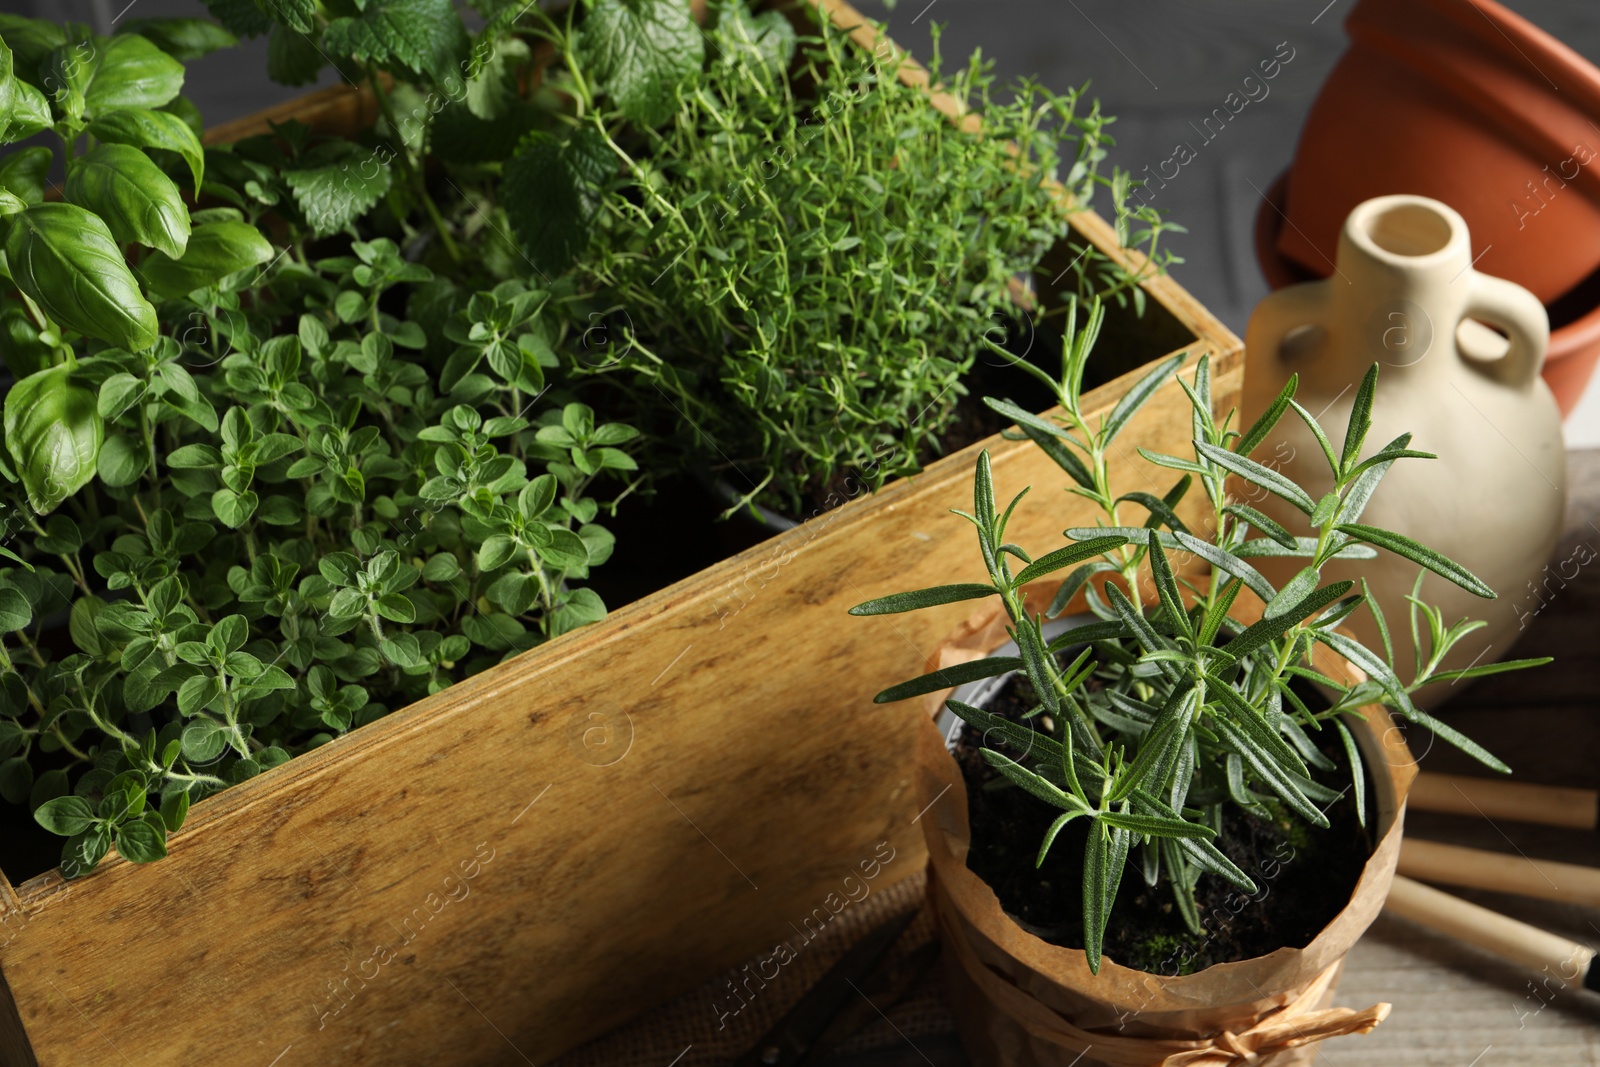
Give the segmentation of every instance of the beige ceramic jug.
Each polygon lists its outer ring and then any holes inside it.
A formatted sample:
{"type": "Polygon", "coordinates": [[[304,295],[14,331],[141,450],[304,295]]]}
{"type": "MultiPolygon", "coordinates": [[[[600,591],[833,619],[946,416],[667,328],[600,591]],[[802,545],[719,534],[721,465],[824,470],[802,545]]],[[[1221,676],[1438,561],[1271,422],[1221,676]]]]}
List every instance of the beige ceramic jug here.
{"type": "MultiPolygon", "coordinates": [[[[1558,408],[1539,373],[1548,337],[1548,318],[1539,300],[1516,284],[1475,272],[1465,220],[1443,202],[1398,194],[1365,201],[1348,216],[1341,234],[1334,273],[1329,279],[1280,289],[1258,304],[1247,327],[1243,427],[1269,405],[1292,372],[1300,375],[1296,399],[1321,423],[1338,451],[1361,379],[1373,362],[1381,364],[1366,455],[1374,454],[1403,432],[1414,433],[1410,446],[1440,458],[1395,461],[1359,521],[1405,534],[1460,562],[1499,594],[1497,600],[1482,599],[1430,572],[1423,585],[1423,600],[1442,607],[1446,626],[1466,616],[1490,623],[1463,639],[1445,666],[1491,663],[1505,657],[1541,603],[1544,573],[1562,526],[1565,503],[1565,456],[1558,408]]],[[[1376,560],[1335,561],[1324,570],[1325,581],[1366,576],[1388,619],[1401,679],[1411,682],[1413,657],[1407,601],[1420,567],[1381,549],[1376,560]]],[[[1301,419],[1289,412],[1253,457],[1288,474],[1317,500],[1333,486],[1327,461],[1301,419]]],[[[1304,516],[1273,496],[1252,502],[1300,535],[1309,532],[1304,516]]],[[[1281,587],[1304,562],[1300,559],[1260,559],[1260,570],[1281,587]]],[[[1382,645],[1370,614],[1362,609],[1345,624],[1381,655],[1382,645]]],[[[1421,694],[1423,706],[1435,706],[1460,688],[1437,684],[1421,694]]]]}

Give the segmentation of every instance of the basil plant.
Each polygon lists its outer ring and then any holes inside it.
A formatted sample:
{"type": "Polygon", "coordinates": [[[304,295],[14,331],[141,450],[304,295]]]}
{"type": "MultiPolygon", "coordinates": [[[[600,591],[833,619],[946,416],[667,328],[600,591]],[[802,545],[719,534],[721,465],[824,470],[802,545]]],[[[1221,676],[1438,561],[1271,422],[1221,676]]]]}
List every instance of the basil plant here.
{"type": "Polygon", "coordinates": [[[1348,720],[1362,718],[1361,708],[1380,703],[1500,772],[1509,769],[1489,752],[1414,704],[1411,694],[1429,682],[1474,677],[1548,662],[1531,659],[1440,671],[1449,648],[1482,623],[1446,624],[1437,611],[1413,596],[1411,626],[1428,632],[1432,647],[1412,664],[1395,665],[1383,612],[1364,584],[1321,582],[1321,570],[1331,559],[1369,559],[1383,549],[1429,570],[1485,598],[1495,594],[1465,568],[1409,538],[1360,523],[1361,513],[1393,463],[1434,457],[1409,447],[1409,433],[1366,452],[1378,368],[1374,365],[1359,386],[1347,434],[1337,448],[1295,397],[1294,378],[1254,424],[1241,430],[1214,416],[1207,356],[1182,385],[1192,405],[1193,453],[1182,457],[1137,449],[1146,460],[1179,475],[1168,493],[1120,492],[1109,483],[1107,457],[1134,415],[1180,368],[1184,354],[1167,359],[1136,384],[1108,414],[1092,422],[1082,411],[1081,377],[1103,315],[1095,304],[1082,331],[1069,328],[1059,380],[1023,362],[1015,364],[1049,384],[1063,411],[1057,420],[1035,416],[1005,401],[988,399],[1068,473],[1073,493],[1095,503],[1102,517],[1097,525],[1066,529],[1069,544],[1035,555],[1006,539],[1007,524],[1026,489],[1002,508],[996,500],[987,451],[978,460],[970,515],[990,581],[900,593],[856,606],[852,615],[879,615],[998,595],[1019,652],[938,670],[881,692],[878,702],[898,700],[1017,670],[1027,679],[1040,701],[1017,722],[956,700],[948,706],[986,740],[981,755],[999,774],[1057,812],[1037,852],[1040,866],[1065,826],[1080,819],[1088,826],[1082,859],[1085,953],[1098,973],[1104,932],[1130,856],[1147,885],[1169,884],[1176,911],[1194,934],[1202,932],[1194,890],[1200,877],[1220,878],[1251,894],[1257,887],[1216,842],[1225,804],[1260,813],[1269,797],[1312,826],[1327,827],[1326,809],[1344,796],[1316,776],[1337,768],[1312,737],[1330,729],[1349,759],[1349,795],[1365,824],[1365,769],[1348,720]],[[1319,500],[1250,455],[1291,411],[1316,435],[1335,486],[1319,500]],[[1303,514],[1310,535],[1297,535],[1231,493],[1230,480],[1281,497],[1303,514]],[[1080,592],[1095,620],[1048,641],[1043,623],[1062,614],[1080,592]],[[1338,624],[1360,609],[1374,614],[1384,647],[1369,649],[1340,630],[1338,624]],[[1266,556],[1303,559],[1304,567],[1282,588],[1274,588],[1250,562],[1266,556]],[[1311,653],[1318,645],[1350,662],[1366,679],[1358,683],[1331,678],[1315,668],[1311,653]],[[1190,527],[1175,510],[1196,484],[1206,497],[1207,534],[1190,527]],[[1029,611],[1023,587],[1066,572],[1046,612],[1029,611]],[[1211,580],[1200,586],[1181,577],[1173,559],[1181,554],[1210,564],[1211,580]],[[1333,694],[1326,707],[1313,707],[1300,684],[1310,682],[1333,694]],[[1265,606],[1254,622],[1239,618],[1240,597],[1265,606]]]}
{"type": "Polygon", "coordinates": [[[77,26],[0,15],[0,143],[12,144],[49,131],[56,146],[30,145],[0,159],[0,242],[5,258],[3,271],[15,292],[0,298],[0,341],[7,367],[18,380],[5,399],[6,478],[22,481],[32,508],[46,514],[92,479],[105,435],[94,392],[77,372],[79,342],[137,353],[151,349],[159,335],[156,301],[270,259],[273,249],[254,228],[190,212],[184,193],[197,194],[205,175],[198,111],[180,95],[185,73],[182,60],[233,43],[232,34],[206,21],[188,19],[129,22],[127,32],[104,38],[77,26]],[[55,200],[45,196],[58,153],[66,173],[55,200]]]}

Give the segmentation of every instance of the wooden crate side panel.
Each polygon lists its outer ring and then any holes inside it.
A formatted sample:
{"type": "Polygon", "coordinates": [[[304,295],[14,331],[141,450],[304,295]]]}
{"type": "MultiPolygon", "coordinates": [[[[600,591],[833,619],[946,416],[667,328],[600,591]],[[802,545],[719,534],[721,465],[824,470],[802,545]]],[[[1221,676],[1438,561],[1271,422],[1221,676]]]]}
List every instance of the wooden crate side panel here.
{"type": "Polygon", "coordinates": [[[4,974],[0,971],[0,1067],[38,1067],[38,1063],[30,1046],[18,1008],[5,981],[4,974]]]}
{"type": "MultiPolygon", "coordinates": [[[[142,868],[114,859],[90,879],[69,885],[47,875],[22,887],[20,930],[0,950],[0,959],[42,1067],[124,1059],[131,1064],[201,1063],[224,1047],[237,1063],[466,1064],[545,1059],[823,918],[856,887],[888,885],[923,865],[907,762],[916,718],[913,704],[873,706],[872,693],[920,670],[929,650],[971,606],[871,620],[847,617],[848,605],[904,588],[982,577],[969,526],[946,510],[968,504],[975,447],[617,613],[606,625],[575,633],[441,694],[200,805],[166,861],[142,868]],[[859,865],[882,864],[869,884],[859,865]]],[[[1035,485],[1012,527],[1023,545],[1058,545],[1061,528],[1093,517],[1031,443],[990,440],[1000,493],[1035,485]]],[[[1171,385],[1133,423],[1112,468],[1121,485],[1165,489],[1166,477],[1133,455],[1132,442],[1180,453],[1190,432],[1186,399],[1171,385]]],[[[1236,359],[1217,377],[1220,403],[1231,403],[1241,377],[1236,359]]],[[[1124,378],[1096,398],[1103,411],[1130,382],[1124,378]]]]}

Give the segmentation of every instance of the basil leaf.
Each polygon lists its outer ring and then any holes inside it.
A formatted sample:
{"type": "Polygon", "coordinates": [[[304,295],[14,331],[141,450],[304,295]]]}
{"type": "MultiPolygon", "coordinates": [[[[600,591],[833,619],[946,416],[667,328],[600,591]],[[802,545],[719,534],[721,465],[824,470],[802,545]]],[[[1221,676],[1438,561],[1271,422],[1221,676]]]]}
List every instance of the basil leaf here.
{"type": "Polygon", "coordinates": [[[13,217],[4,247],[14,282],[59,324],[133,352],[153,345],[159,327],[154,308],[143,296],[106,224],[96,215],[74,204],[40,203],[13,217]]]}
{"type": "Polygon", "coordinates": [[[54,49],[65,44],[67,38],[62,28],[52,21],[9,14],[0,14],[0,37],[14,54],[14,69],[19,80],[39,88],[43,88],[38,72],[41,65],[54,49]]]}
{"type": "Polygon", "coordinates": [[[160,253],[151,256],[142,265],[142,273],[152,292],[160,297],[178,297],[197,289],[215,286],[230,274],[270,261],[275,254],[272,246],[252,224],[238,221],[222,221],[195,227],[182,257],[175,259],[160,253]]]}
{"type": "Polygon", "coordinates": [[[71,120],[81,119],[84,112],[87,90],[98,55],[94,42],[83,40],[69,45],[63,40],[41,64],[42,86],[60,111],[71,120]]]}
{"type": "Polygon", "coordinates": [[[104,142],[141,148],[155,148],[176,152],[184,159],[190,170],[196,191],[201,187],[204,170],[204,157],[202,145],[194,130],[177,114],[145,108],[127,108],[103,114],[89,123],[88,133],[104,142]]]}
{"type": "Polygon", "coordinates": [[[119,32],[137,34],[148,39],[169,55],[179,60],[190,61],[238,43],[237,37],[222,27],[205,19],[182,17],[159,17],[126,20],[120,25],[119,32]]]}
{"type": "Polygon", "coordinates": [[[54,158],[50,148],[35,146],[16,150],[0,160],[0,186],[17,196],[30,206],[43,202],[49,168],[54,158]]]}
{"type": "Polygon", "coordinates": [[[35,87],[14,77],[14,56],[3,40],[0,40],[0,141],[11,142],[26,138],[51,126],[52,118],[49,106],[43,94],[35,87]]]}
{"type": "Polygon", "coordinates": [[[98,453],[104,438],[104,425],[98,413],[95,393],[71,381],[69,368],[62,366],[35,373],[15,384],[5,398],[4,423],[6,442],[35,512],[46,514],[88,482],[96,474],[98,453]]]}
{"type": "Polygon", "coordinates": [[[185,70],[183,65],[144,37],[129,35],[94,39],[95,55],[84,98],[88,113],[93,116],[124,108],[141,107],[155,108],[166,104],[177,96],[183,85],[185,70]]]}
{"type": "Polygon", "coordinates": [[[175,184],[139,149],[120,144],[100,144],[73,163],[68,172],[65,191],[68,201],[95,212],[105,221],[119,244],[137,243],[155,248],[174,258],[183,256],[190,232],[189,213],[175,184]]]}

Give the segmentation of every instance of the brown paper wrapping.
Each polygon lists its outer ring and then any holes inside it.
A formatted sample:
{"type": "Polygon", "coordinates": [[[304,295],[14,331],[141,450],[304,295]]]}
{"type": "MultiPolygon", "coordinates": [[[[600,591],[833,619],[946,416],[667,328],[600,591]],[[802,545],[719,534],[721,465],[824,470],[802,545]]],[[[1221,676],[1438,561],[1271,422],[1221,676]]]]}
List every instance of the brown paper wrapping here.
{"type": "MultiPolygon", "coordinates": [[[[926,811],[921,820],[930,856],[929,890],[945,944],[945,963],[956,1019],[969,1056],[980,1067],[1222,1067],[1235,1064],[1288,1066],[1312,1062],[1316,1040],[1372,1030],[1390,1011],[1386,1003],[1359,1011],[1329,1007],[1343,958],[1381,910],[1393,877],[1402,831],[1404,799],[1417,770],[1402,737],[1382,707],[1364,708],[1368,722],[1350,724],[1368,757],[1376,792],[1378,844],[1363,871],[1349,903],[1306,948],[1283,948],[1260,958],[1213,966],[1193,975],[1170,977],[1133,970],[1106,958],[1097,977],[1090,972],[1083,951],[1051,945],[1026,932],[1005,915],[993,891],[964,865],[970,839],[963,779],[933,721],[948,693],[927,698],[928,716],[917,740],[918,786],[926,811]]],[[[929,670],[984,657],[1009,639],[1005,612],[999,607],[970,616],[933,654],[929,670]]],[[[1343,660],[1330,655],[1316,663],[1325,674],[1354,676],[1343,660]]]]}

